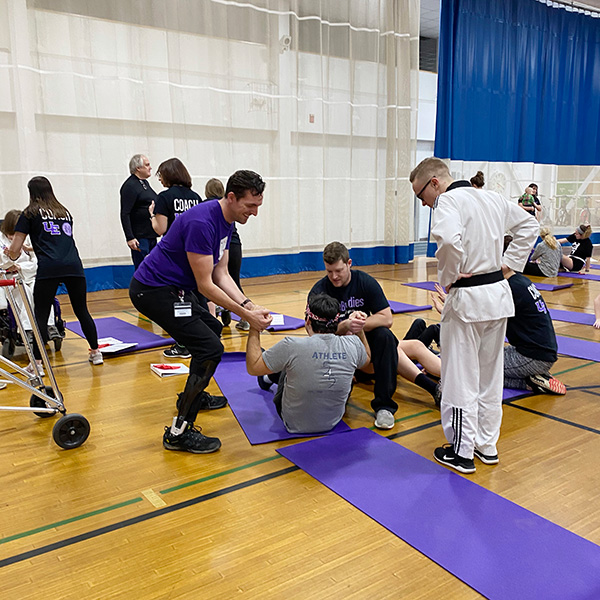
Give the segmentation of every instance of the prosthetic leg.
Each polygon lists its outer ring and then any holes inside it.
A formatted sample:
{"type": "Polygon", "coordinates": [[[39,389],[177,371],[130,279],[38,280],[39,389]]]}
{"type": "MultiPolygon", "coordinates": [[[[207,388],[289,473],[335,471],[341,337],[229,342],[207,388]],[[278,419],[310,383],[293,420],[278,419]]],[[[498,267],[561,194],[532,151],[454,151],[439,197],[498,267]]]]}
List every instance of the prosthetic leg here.
{"type": "Polygon", "coordinates": [[[174,435],[181,435],[185,430],[187,425],[195,422],[199,410],[205,408],[212,409],[224,407],[227,403],[226,398],[217,396],[213,397],[204,392],[210,381],[220,361],[210,360],[205,360],[200,367],[200,374],[193,373],[189,375],[184,390],[179,396],[177,402],[178,416],[174,417],[170,432],[174,435]]]}

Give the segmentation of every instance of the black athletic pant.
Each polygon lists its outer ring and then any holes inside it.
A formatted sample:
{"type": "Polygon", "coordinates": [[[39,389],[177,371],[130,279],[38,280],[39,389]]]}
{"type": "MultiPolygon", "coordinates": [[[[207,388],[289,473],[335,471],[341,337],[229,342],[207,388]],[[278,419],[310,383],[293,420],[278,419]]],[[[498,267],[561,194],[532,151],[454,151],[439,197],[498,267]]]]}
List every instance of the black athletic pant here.
{"type": "Polygon", "coordinates": [[[538,264],[533,262],[527,262],[523,270],[523,274],[529,275],[533,276],[546,277],[546,276],[541,270],[538,264]]]}
{"type": "Polygon", "coordinates": [[[397,382],[398,354],[398,340],[389,328],[383,327],[378,327],[365,333],[371,350],[371,360],[373,364],[375,380],[374,387],[374,398],[370,404],[375,412],[382,409],[388,410],[393,414],[397,411],[398,405],[392,398],[396,390],[397,382]]]}
{"type": "MultiPolygon", "coordinates": [[[[36,279],[33,293],[35,318],[43,340],[47,342],[49,338],[47,323],[59,283],[65,284],[76,318],[80,323],[82,330],[91,349],[98,349],[97,329],[87,307],[86,296],[86,281],[85,276],[71,277],[44,279],[36,279]]],[[[34,339],[34,355],[37,360],[41,358],[40,351],[34,339]]]]}
{"type": "Polygon", "coordinates": [[[183,296],[184,302],[190,302],[192,306],[192,314],[188,317],[174,317],[174,303],[181,301],[179,290],[174,286],[149,287],[141,283],[134,277],[130,285],[130,297],[135,308],[160,326],[171,335],[177,343],[185,347],[191,353],[190,372],[184,391],[184,397],[180,403],[181,413],[189,423],[193,423],[197,415],[201,392],[206,388],[220,361],[224,350],[220,337],[222,326],[208,311],[201,306],[194,292],[185,292],[183,296]]]}

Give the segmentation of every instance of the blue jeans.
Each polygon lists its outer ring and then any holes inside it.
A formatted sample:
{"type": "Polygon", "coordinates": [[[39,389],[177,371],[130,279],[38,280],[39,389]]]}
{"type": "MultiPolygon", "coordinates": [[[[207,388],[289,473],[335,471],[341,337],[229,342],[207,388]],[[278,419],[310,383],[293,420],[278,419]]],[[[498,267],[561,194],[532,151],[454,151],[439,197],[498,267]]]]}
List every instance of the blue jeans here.
{"type": "Polygon", "coordinates": [[[134,271],[139,267],[143,260],[157,244],[157,238],[142,238],[138,240],[139,250],[131,250],[132,259],[134,264],[134,271]]]}

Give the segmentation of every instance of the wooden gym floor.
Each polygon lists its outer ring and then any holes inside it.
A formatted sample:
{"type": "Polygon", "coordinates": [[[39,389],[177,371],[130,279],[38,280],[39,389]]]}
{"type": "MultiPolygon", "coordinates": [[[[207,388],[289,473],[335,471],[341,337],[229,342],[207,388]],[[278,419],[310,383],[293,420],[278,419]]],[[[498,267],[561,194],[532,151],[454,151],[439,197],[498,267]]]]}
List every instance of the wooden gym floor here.
{"type": "MultiPolygon", "coordinates": [[[[162,432],[174,414],[175,393],[182,389],[184,377],[160,380],[149,371],[150,362],[162,362],[162,348],[110,359],[98,368],[88,364],[86,341],[69,332],[60,353],[49,353],[68,411],[85,415],[93,427],[89,440],[79,449],[64,451],[53,443],[51,431],[56,418],[41,419],[24,412],[0,412],[0,446],[2,481],[0,547],[0,596],[3,600],[182,599],[278,598],[293,599],[477,599],[480,595],[277,454],[276,449],[297,441],[250,446],[229,408],[201,413],[198,422],[206,434],[220,437],[224,446],[211,456],[163,451],[162,432]]],[[[600,371],[596,363],[561,356],[552,372],[570,388],[565,397],[533,396],[506,405],[499,449],[501,461],[497,467],[478,466],[472,481],[600,545],[600,371]]],[[[394,430],[380,433],[433,461],[432,449],[444,442],[438,414],[428,394],[412,384],[400,379],[395,398],[399,405],[394,430]]],[[[274,311],[302,318],[308,289],[324,273],[305,273],[243,280],[246,295],[274,311]]],[[[389,299],[417,304],[428,304],[427,291],[403,286],[402,282],[436,279],[435,260],[417,259],[414,264],[363,268],[379,280],[389,299]]],[[[88,300],[93,317],[115,316],[158,333],[162,330],[137,314],[124,289],[90,294],[88,300]]],[[[600,291],[600,282],[575,280],[572,288],[543,295],[549,307],[593,312],[593,299],[600,291]]],[[[351,427],[373,427],[372,388],[360,384],[354,388],[345,417],[351,427]]],[[[589,326],[555,323],[557,334],[600,342],[600,332],[589,326]]],[[[401,339],[416,315],[435,323],[439,315],[433,311],[395,316],[393,330],[401,339]]],[[[27,406],[28,394],[13,384],[0,392],[2,405],[27,406]]],[[[233,327],[223,330],[226,351],[244,351],[246,335],[233,327]]],[[[269,348],[286,334],[262,334],[262,345],[269,348]]],[[[73,318],[67,298],[60,297],[65,318],[73,318]]],[[[23,350],[15,359],[25,365],[23,350]]],[[[304,335],[301,329],[288,335],[304,335]]],[[[213,382],[208,391],[218,392],[213,382]]]]}

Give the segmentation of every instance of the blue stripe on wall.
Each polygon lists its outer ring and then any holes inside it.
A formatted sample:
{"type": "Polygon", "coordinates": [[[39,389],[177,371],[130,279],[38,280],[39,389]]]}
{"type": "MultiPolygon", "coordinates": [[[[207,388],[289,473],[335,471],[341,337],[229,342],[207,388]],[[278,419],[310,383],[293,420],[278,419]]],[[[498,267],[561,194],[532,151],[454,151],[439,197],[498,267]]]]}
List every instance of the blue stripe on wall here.
{"type": "MultiPolygon", "coordinates": [[[[272,255],[257,257],[247,257],[243,259],[241,278],[283,274],[297,273],[304,271],[324,271],[322,256],[322,251],[280,255],[272,255]]],[[[127,289],[134,271],[132,264],[110,266],[94,267],[85,269],[87,288],[90,292],[113,289],[127,289]]],[[[408,246],[361,248],[350,249],[350,255],[354,265],[359,266],[378,264],[385,264],[406,263],[414,258],[414,244],[408,246]]]]}

